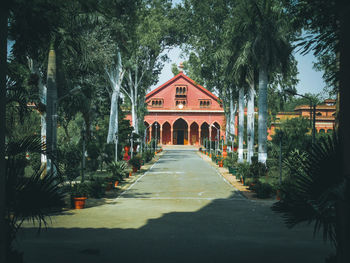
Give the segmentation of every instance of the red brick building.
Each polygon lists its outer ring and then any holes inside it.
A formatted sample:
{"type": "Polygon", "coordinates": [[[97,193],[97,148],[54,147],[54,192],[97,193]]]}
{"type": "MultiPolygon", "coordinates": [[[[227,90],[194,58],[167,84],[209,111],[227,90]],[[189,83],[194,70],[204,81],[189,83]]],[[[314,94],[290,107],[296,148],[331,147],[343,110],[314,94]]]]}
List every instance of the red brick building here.
{"type": "Polygon", "coordinates": [[[216,141],[218,134],[220,139],[224,136],[225,121],[224,112],[219,98],[181,72],[179,74],[146,95],[146,101],[149,114],[145,116],[145,126],[148,127],[147,132],[147,140],[151,138],[157,138],[160,144],[166,144],[175,145],[179,144],[192,145],[200,145],[204,138],[211,138],[216,141]]]}

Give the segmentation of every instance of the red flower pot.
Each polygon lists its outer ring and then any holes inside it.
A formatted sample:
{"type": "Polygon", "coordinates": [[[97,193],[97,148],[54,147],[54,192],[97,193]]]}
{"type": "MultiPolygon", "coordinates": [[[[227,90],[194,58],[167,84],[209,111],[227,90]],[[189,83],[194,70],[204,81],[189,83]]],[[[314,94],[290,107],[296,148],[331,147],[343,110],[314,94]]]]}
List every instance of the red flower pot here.
{"type": "Polygon", "coordinates": [[[73,198],[74,202],[75,209],[83,209],[85,206],[85,202],[87,198],[88,197],[75,197],[73,198]]]}
{"type": "Polygon", "coordinates": [[[115,181],[114,185],[115,189],[118,185],[119,183],[119,181],[115,181]]]}

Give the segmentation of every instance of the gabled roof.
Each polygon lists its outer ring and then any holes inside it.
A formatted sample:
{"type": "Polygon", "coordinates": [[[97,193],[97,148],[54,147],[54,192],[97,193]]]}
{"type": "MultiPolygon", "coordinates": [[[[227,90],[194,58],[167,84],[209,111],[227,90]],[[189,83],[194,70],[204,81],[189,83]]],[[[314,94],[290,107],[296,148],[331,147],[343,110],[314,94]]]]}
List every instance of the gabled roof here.
{"type": "Polygon", "coordinates": [[[157,88],[150,92],[146,95],[146,100],[152,96],[165,88],[173,83],[180,78],[182,78],[184,79],[196,87],[204,93],[213,98],[214,100],[219,101],[221,100],[211,92],[202,86],[198,84],[193,80],[187,76],[182,72],[181,72],[175,76],[157,88]]]}

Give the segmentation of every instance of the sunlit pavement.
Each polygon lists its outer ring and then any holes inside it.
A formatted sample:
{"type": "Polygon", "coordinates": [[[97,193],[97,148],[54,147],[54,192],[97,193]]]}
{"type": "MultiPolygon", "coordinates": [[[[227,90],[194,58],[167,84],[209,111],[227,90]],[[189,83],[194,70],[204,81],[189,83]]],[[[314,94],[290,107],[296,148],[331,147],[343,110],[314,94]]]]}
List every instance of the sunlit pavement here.
{"type": "Polygon", "coordinates": [[[18,248],[24,252],[25,262],[61,262],[215,262],[276,262],[281,263],[322,262],[331,249],[321,241],[313,239],[311,228],[305,226],[290,230],[285,227],[280,217],[270,210],[271,202],[256,202],[247,200],[218,174],[214,168],[200,158],[192,148],[167,148],[160,160],[112,203],[77,211],[73,211],[53,217],[49,229],[37,236],[35,230],[28,225],[19,236],[18,248]]]}

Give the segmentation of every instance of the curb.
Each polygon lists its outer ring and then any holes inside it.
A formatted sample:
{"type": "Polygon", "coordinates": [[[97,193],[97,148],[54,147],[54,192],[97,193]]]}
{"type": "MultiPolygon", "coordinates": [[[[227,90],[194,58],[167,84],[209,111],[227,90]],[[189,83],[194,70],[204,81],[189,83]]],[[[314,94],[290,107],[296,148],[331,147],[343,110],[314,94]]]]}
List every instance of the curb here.
{"type": "Polygon", "coordinates": [[[275,201],[275,199],[261,199],[254,197],[255,193],[249,190],[248,191],[248,186],[244,186],[239,182],[236,180],[235,176],[231,175],[228,171],[228,169],[224,167],[220,167],[212,162],[212,160],[206,155],[200,152],[196,152],[201,158],[212,166],[217,172],[219,174],[230,184],[245,198],[251,201],[258,201],[262,202],[271,201],[275,201]]]}

